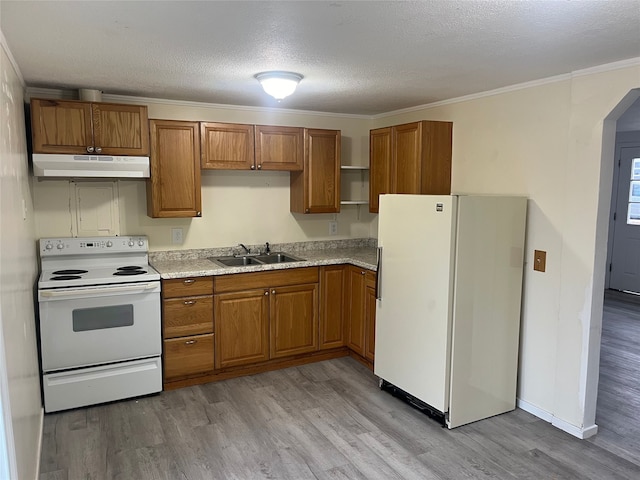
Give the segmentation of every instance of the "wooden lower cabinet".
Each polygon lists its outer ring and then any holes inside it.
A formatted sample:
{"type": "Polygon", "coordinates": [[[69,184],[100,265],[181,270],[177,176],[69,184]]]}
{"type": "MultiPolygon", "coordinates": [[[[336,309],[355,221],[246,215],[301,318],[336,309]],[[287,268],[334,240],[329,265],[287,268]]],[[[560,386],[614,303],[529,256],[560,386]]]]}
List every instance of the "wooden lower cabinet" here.
{"type": "Polygon", "coordinates": [[[345,345],[345,335],[344,320],[346,277],[348,267],[344,265],[321,266],[320,273],[320,305],[319,350],[341,347],[345,345]]]}
{"type": "Polygon", "coordinates": [[[347,275],[347,282],[346,318],[347,346],[354,352],[372,362],[374,358],[375,344],[375,312],[376,308],[375,287],[376,274],[372,271],[350,265],[347,275]]]}
{"type": "Polygon", "coordinates": [[[169,339],[164,341],[164,380],[166,381],[180,378],[191,375],[209,372],[214,369],[214,334],[209,334],[169,339]]]}
{"type": "Polygon", "coordinates": [[[269,299],[268,290],[261,289],[219,294],[214,295],[214,313],[216,333],[216,368],[221,368],[254,363],[267,360],[269,356],[269,299]]]}
{"type": "Polygon", "coordinates": [[[162,280],[162,311],[164,350],[164,368],[163,372],[164,382],[172,381],[182,378],[213,371],[214,367],[213,292],[213,277],[194,277],[189,278],[162,280]]]}
{"type": "Polygon", "coordinates": [[[273,288],[270,293],[270,358],[277,358],[316,351],[318,347],[318,283],[303,285],[273,288]]]}
{"type": "Polygon", "coordinates": [[[318,350],[318,268],[313,268],[241,274],[216,278],[214,299],[214,314],[216,334],[216,368],[246,365],[284,357],[312,352],[318,350]]]}
{"type": "Polygon", "coordinates": [[[368,271],[365,275],[365,307],[364,311],[365,327],[365,358],[373,363],[375,352],[375,327],[376,305],[376,289],[375,284],[376,282],[375,273],[368,271]]]}

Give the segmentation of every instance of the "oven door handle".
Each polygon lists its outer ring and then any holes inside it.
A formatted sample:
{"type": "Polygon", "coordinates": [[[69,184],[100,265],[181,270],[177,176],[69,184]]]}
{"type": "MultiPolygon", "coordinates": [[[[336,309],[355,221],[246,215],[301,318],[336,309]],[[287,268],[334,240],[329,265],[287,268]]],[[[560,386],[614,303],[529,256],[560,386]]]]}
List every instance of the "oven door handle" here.
{"type": "Polygon", "coordinates": [[[99,287],[91,287],[79,289],[44,290],[39,291],[41,297],[50,298],[85,297],[89,297],[101,294],[128,293],[133,293],[142,291],[151,290],[158,288],[160,284],[156,283],[139,284],[123,286],[99,287]]]}

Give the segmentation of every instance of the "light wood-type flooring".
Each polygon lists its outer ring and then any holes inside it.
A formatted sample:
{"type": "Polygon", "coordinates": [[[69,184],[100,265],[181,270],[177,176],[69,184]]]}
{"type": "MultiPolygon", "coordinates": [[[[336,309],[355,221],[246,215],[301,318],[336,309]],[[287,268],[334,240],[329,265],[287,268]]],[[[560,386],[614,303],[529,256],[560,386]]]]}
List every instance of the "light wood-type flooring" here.
{"type": "Polygon", "coordinates": [[[344,358],[177,390],[138,399],[45,415],[40,480],[113,479],[140,480],[155,479],[188,480],[205,479],[539,479],[640,479],[640,394],[638,383],[640,375],[640,304],[629,303],[607,294],[604,325],[598,418],[599,435],[583,442],[520,409],[453,430],[448,430],[380,389],[376,377],[354,359],[344,358]]]}

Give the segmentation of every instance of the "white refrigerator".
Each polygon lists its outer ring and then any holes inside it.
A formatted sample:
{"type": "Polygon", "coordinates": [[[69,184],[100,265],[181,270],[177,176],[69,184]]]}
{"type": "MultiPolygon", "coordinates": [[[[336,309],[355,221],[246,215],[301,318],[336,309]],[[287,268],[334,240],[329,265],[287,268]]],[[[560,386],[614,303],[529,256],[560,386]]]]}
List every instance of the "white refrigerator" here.
{"type": "Polygon", "coordinates": [[[380,196],[378,236],[378,275],[376,311],[376,331],[374,372],[380,379],[381,387],[407,400],[452,428],[515,409],[526,214],[526,198],[498,196],[414,195],[390,195],[380,196]]]}

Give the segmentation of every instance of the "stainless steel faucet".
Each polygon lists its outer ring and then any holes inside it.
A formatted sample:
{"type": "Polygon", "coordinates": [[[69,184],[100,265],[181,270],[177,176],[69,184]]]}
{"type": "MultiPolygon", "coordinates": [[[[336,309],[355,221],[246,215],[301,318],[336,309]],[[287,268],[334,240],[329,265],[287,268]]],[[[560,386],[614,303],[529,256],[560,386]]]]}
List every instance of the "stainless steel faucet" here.
{"type": "Polygon", "coordinates": [[[238,246],[242,247],[246,254],[249,254],[250,253],[250,249],[245,246],[244,244],[240,243],[239,242],[238,246]]]}

